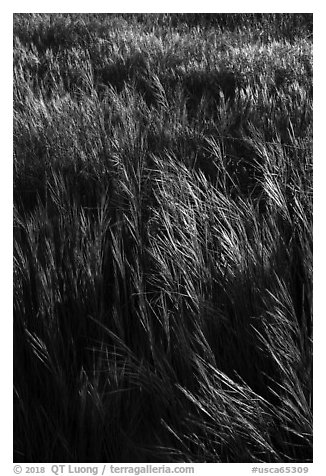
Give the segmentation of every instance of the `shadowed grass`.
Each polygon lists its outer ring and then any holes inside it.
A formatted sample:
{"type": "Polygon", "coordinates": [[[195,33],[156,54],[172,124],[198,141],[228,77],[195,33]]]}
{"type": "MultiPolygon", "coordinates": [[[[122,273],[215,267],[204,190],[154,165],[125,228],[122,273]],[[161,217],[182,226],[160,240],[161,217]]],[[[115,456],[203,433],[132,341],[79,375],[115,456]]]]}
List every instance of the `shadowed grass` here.
{"type": "Polygon", "coordinates": [[[199,15],[39,15],[15,15],[14,28],[14,265],[14,461],[29,462],[307,462],[312,460],[312,69],[310,15],[199,15]]]}

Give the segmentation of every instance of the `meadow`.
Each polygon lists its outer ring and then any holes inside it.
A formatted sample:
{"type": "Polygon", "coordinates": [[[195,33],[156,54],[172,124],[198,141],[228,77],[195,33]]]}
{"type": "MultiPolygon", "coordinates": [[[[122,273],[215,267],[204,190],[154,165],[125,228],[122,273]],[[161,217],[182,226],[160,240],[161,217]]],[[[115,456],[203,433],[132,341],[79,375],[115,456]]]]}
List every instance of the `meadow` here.
{"type": "Polygon", "coordinates": [[[312,14],[14,14],[13,51],[14,190],[14,462],[225,462],[312,462],[312,101],[313,97],[312,14]]]}

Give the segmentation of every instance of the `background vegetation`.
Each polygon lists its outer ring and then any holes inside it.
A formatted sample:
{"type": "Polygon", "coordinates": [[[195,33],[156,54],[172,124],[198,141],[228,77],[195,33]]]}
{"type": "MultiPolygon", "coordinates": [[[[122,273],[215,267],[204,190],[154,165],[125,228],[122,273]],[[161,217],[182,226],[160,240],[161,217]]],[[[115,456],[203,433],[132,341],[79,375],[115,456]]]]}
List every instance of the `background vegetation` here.
{"type": "Polygon", "coordinates": [[[31,462],[302,462],[312,461],[312,14],[14,14],[14,461],[31,462]]]}

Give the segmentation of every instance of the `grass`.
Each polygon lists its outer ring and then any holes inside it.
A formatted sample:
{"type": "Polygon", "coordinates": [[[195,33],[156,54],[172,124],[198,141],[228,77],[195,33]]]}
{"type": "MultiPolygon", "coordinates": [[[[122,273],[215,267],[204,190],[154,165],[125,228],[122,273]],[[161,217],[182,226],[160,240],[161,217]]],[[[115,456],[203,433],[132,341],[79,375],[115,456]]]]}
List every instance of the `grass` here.
{"type": "Polygon", "coordinates": [[[14,14],[14,461],[21,462],[312,462],[312,14],[120,14],[14,14]]]}

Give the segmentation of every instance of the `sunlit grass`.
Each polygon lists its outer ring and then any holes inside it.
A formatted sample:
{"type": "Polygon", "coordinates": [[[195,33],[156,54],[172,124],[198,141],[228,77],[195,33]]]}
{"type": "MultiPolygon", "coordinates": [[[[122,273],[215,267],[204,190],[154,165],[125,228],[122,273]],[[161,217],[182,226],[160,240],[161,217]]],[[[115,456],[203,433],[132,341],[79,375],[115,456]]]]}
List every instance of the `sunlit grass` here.
{"type": "Polygon", "coordinates": [[[142,16],[58,15],[15,15],[14,28],[14,347],[14,460],[28,462],[104,462],[303,462],[312,460],[312,69],[310,16],[265,17],[240,15],[203,19],[175,15],[150,17],[142,16]]]}

